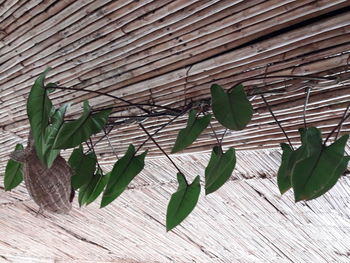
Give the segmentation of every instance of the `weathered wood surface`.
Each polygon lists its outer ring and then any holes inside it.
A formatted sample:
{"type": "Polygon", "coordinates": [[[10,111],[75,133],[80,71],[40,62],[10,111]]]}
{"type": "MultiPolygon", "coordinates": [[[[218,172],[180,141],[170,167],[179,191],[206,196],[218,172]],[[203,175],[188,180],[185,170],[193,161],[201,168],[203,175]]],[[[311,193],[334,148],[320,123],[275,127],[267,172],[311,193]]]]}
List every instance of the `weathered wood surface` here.
{"type": "MultiPolygon", "coordinates": [[[[110,262],[173,262],[282,262],[347,262],[350,244],[348,226],[348,179],[344,179],[330,194],[305,205],[292,203],[291,196],[279,197],[273,176],[276,174],[280,154],[274,150],[285,138],[274,122],[261,98],[252,94],[257,91],[268,92],[265,96],[293,143],[299,140],[297,129],[303,126],[303,109],[306,88],[312,86],[307,112],[307,122],[320,128],[326,136],[339,121],[350,99],[350,2],[346,0],[256,0],[252,1],[236,0],[161,0],[123,1],[101,0],[58,1],[50,0],[5,0],[0,2],[0,173],[2,175],[9,155],[17,142],[25,143],[29,129],[25,104],[31,86],[38,75],[48,66],[54,67],[48,76],[48,81],[58,82],[62,86],[108,92],[136,103],[154,103],[176,108],[189,102],[209,98],[211,84],[216,83],[228,88],[246,78],[289,74],[327,76],[337,76],[340,82],[328,84],[291,78],[259,80],[244,82],[254,109],[253,119],[245,131],[227,133],[224,144],[239,149],[240,158],[234,179],[217,194],[218,198],[202,198],[198,208],[185,224],[173,233],[165,234],[163,224],[166,204],[172,190],[176,188],[174,173],[151,141],[144,145],[156,159],[147,159],[148,170],[138,177],[129,191],[110,207],[99,211],[96,205],[80,211],[75,203],[73,214],[66,217],[55,216],[35,217],[35,206],[22,187],[10,194],[0,189],[0,217],[4,219],[0,234],[0,261],[33,262],[105,261],[110,262]]],[[[190,174],[202,174],[208,157],[207,153],[216,142],[211,130],[207,129],[186,152],[196,154],[173,156],[179,164],[188,167],[190,174]]],[[[58,91],[50,95],[56,105],[73,100],[70,116],[75,117],[81,110],[82,101],[88,98],[93,107],[123,104],[107,97],[73,91],[58,91]]],[[[140,145],[146,137],[134,123],[115,128],[109,137],[118,155],[123,154],[130,142],[140,145]]],[[[178,130],[185,126],[185,115],[158,134],[155,138],[167,152],[171,148],[178,130]]],[[[96,149],[101,165],[109,170],[117,159],[107,141],[103,141],[96,149]]],[[[114,117],[141,114],[138,109],[126,106],[114,111],[114,117]]],[[[150,132],[156,130],[167,118],[146,119],[144,125],[150,132]]],[[[350,120],[343,124],[342,133],[350,133],[350,120]]],[[[220,136],[224,131],[218,123],[213,123],[220,136]]],[[[71,151],[64,151],[62,156],[67,157],[71,151]]]]}
{"type": "MultiPolygon", "coordinates": [[[[161,1],[119,2],[101,1],[96,2],[82,1],[75,3],[71,1],[49,2],[31,1],[25,4],[20,1],[8,8],[0,23],[1,32],[0,47],[0,93],[1,97],[0,128],[3,133],[17,135],[0,139],[3,144],[17,136],[25,138],[28,128],[25,107],[26,97],[35,77],[49,65],[54,68],[49,77],[49,81],[57,81],[63,86],[103,91],[140,103],[151,102],[176,108],[191,100],[197,100],[209,97],[209,88],[212,83],[218,83],[225,87],[229,87],[240,80],[254,76],[298,74],[302,75],[339,76],[341,83],[320,87],[316,85],[312,90],[307,114],[310,124],[319,126],[326,135],[338,121],[343,110],[350,98],[348,65],[349,51],[349,1],[272,1],[161,1]]],[[[258,88],[263,91],[285,89],[285,93],[266,95],[292,140],[297,140],[296,129],[302,126],[302,111],[305,95],[304,88],[312,83],[306,81],[269,79],[265,81],[247,81],[247,91],[258,88]]],[[[226,143],[240,149],[249,149],[276,146],[279,141],[284,139],[280,131],[272,123],[272,119],[258,95],[251,98],[256,112],[246,132],[227,134],[226,143]]],[[[94,94],[61,91],[53,94],[54,102],[59,104],[73,99],[76,103],[71,110],[72,117],[80,110],[80,101],[90,99],[93,106],[99,107],[119,102],[94,94]]],[[[110,137],[118,152],[123,153],[130,142],[140,144],[145,137],[137,125],[132,124],[115,130],[110,137]]],[[[159,134],[156,138],[166,150],[170,148],[178,130],[183,126],[186,119],[184,116],[159,134]]],[[[189,152],[207,150],[216,142],[209,128],[191,148],[189,152]]],[[[141,113],[126,106],[115,112],[114,117],[141,113]]],[[[106,141],[96,148],[101,155],[112,155],[110,147],[106,141]]],[[[148,129],[156,128],[162,119],[149,119],[145,125],[148,129]]],[[[149,142],[146,146],[152,149],[151,154],[158,155],[159,151],[149,142]]],[[[0,158],[6,158],[8,149],[0,151],[0,158]]],[[[344,133],[350,130],[349,121],[343,127],[344,133]]]]}
{"type": "MultiPolygon", "coordinates": [[[[280,159],[280,152],[271,150],[239,151],[238,156],[240,161],[232,179],[217,192],[205,197],[202,192],[198,205],[188,219],[173,231],[166,233],[165,226],[165,211],[171,194],[177,187],[175,176],[176,170],[170,166],[167,159],[158,157],[146,160],[146,168],[135,180],[126,192],[107,208],[99,209],[98,202],[84,208],[79,208],[75,200],[71,214],[64,216],[48,214],[36,216],[37,208],[22,186],[10,193],[0,190],[0,216],[1,220],[0,261],[29,262],[124,262],[140,263],[157,262],[245,262],[318,262],[323,263],[348,261],[348,250],[350,245],[349,212],[349,193],[350,181],[348,176],[342,178],[338,184],[326,195],[310,202],[293,203],[292,191],[281,197],[277,188],[275,175],[280,159]]],[[[209,154],[196,154],[177,155],[173,160],[193,177],[199,174],[203,179],[204,168],[209,158],[209,154]]]]}

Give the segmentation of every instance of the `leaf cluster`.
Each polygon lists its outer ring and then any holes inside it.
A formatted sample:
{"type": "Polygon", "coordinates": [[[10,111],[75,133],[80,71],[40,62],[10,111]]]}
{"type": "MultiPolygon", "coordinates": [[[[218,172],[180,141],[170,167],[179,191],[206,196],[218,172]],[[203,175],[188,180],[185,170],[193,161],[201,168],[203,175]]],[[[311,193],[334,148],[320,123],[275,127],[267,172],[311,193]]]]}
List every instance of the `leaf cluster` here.
{"type": "MultiPolygon", "coordinates": [[[[88,205],[94,201],[101,195],[101,208],[107,206],[122,194],[132,181],[144,168],[147,151],[137,154],[142,145],[136,151],[134,145],[130,144],[124,156],[115,162],[113,169],[105,174],[100,167],[91,137],[104,129],[112,109],[102,109],[95,113],[87,100],[83,105],[83,111],[80,117],[69,121],[64,119],[69,107],[68,103],[56,109],[49,97],[49,93],[60,87],[54,83],[45,84],[45,78],[51,68],[47,68],[36,80],[31,89],[27,102],[27,112],[36,153],[43,164],[50,168],[62,149],[74,148],[68,162],[72,170],[71,184],[73,189],[79,191],[78,201],[80,206],[88,205]],[[83,143],[87,145],[88,149],[84,151],[83,143]]],[[[314,199],[323,194],[333,187],[346,168],[350,157],[345,155],[344,149],[349,136],[345,135],[329,146],[322,142],[321,133],[319,129],[312,127],[299,130],[301,138],[301,146],[295,150],[287,144],[282,143],[282,159],[277,178],[279,189],[282,195],[292,187],[294,191],[295,201],[314,199]]],[[[212,114],[205,110],[190,109],[186,126],[179,131],[171,153],[179,153],[194,143],[209,126],[214,129],[210,122],[216,121],[227,129],[238,131],[244,129],[252,119],[253,113],[253,108],[245,93],[243,85],[238,85],[226,91],[220,86],[215,84],[211,86],[211,104],[212,114]]],[[[193,210],[198,202],[201,190],[200,177],[196,176],[192,183],[188,183],[185,173],[177,166],[178,171],[177,176],[178,188],[171,196],[167,207],[166,224],[167,232],[179,225],[193,210]]],[[[211,194],[220,189],[229,179],[232,174],[236,164],[236,156],[234,146],[224,150],[222,146],[223,135],[220,141],[213,129],[217,142],[212,150],[209,162],[205,170],[204,184],[205,194],[211,194]]],[[[11,190],[23,181],[23,164],[11,159],[7,164],[5,176],[5,190],[11,190]]],[[[16,145],[17,152],[25,151],[22,145],[16,145]]],[[[141,126],[149,137],[160,147],[152,136],[141,126]]]]}
{"type": "Polygon", "coordinates": [[[282,162],[278,172],[277,183],[282,195],[292,187],[294,191],[294,197],[296,202],[303,200],[310,200],[319,197],[331,189],[336,183],[347,167],[350,157],[345,155],[345,148],[349,135],[344,135],[329,146],[322,143],[321,133],[319,129],[312,127],[304,129],[300,129],[301,145],[298,149],[294,150],[288,145],[281,144],[282,152],[282,162]]]}
{"type": "MultiPolygon", "coordinates": [[[[215,84],[211,86],[211,97],[213,114],[216,120],[227,129],[236,130],[241,130],[245,128],[251,120],[253,113],[253,108],[246,95],[242,85],[238,85],[227,91],[220,86],[215,84]]],[[[168,205],[166,226],[168,230],[172,229],[183,221],[193,210],[198,200],[200,193],[200,180],[198,175],[191,184],[187,183],[185,175],[180,170],[177,177],[179,186],[177,191],[173,194],[168,205]]],[[[221,143],[218,139],[218,144],[213,147],[210,160],[205,170],[205,194],[207,195],[216,191],[225,184],[232,174],[236,164],[235,148],[231,147],[224,153],[221,143]]],[[[171,152],[175,153],[183,150],[194,142],[207,127],[212,119],[212,115],[207,113],[203,113],[204,117],[198,117],[198,113],[192,109],[189,115],[187,126],[179,132],[174,146],[171,152]]]]}

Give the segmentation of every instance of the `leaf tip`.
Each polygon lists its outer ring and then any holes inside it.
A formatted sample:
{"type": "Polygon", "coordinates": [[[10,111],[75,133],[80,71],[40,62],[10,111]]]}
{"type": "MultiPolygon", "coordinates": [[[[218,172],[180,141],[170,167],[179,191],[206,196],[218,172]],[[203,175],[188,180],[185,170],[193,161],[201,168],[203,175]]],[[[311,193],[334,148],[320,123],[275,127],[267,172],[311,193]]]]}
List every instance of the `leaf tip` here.
{"type": "Polygon", "coordinates": [[[105,207],[112,202],[110,199],[106,198],[106,196],[103,196],[101,201],[100,208],[104,208],[105,207]]]}
{"type": "Polygon", "coordinates": [[[170,153],[173,154],[179,151],[177,150],[179,149],[174,148],[176,147],[174,146],[171,151],[170,153]]]}
{"type": "Polygon", "coordinates": [[[169,223],[169,219],[167,219],[166,224],[166,232],[168,232],[175,228],[177,225],[180,225],[178,224],[174,224],[170,222],[169,223]]]}
{"type": "Polygon", "coordinates": [[[281,196],[285,194],[287,191],[288,190],[284,189],[279,188],[279,189],[281,196]]]}
{"type": "Polygon", "coordinates": [[[206,196],[212,193],[214,191],[208,190],[210,189],[205,188],[205,194],[206,196]]]}
{"type": "Polygon", "coordinates": [[[301,201],[306,201],[307,199],[305,196],[301,195],[295,195],[297,194],[294,195],[295,203],[297,203],[301,201]]]}

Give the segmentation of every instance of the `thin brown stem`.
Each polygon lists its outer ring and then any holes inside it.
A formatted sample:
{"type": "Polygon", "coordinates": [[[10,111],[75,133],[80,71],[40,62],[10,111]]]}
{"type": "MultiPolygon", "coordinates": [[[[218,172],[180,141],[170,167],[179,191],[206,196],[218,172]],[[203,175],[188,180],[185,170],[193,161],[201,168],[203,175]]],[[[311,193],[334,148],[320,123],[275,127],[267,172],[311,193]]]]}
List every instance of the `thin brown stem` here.
{"type": "Polygon", "coordinates": [[[110,126],[109,131],[108,129],[107,133],[97,140],[98,141],[94,143],[94,147],[95,146],[107,136],[108,136],[111,131],[113,130],[114,126],[110,126]]]}
{"type": "MultiPolygon", "coordinates": [[[[86,141],[86,143],[90,150],[92,150],[92,151],[96,156],[96,154],[93,143],[91,137],[89,137],[90,147],[89,145],[86,141]]],[[[103,171],[96,157],[96,163],[99,170],[100,168],[100,170],[103,176],[103,171]]]]}
{"type": "MultiPolygon", "coordinates": [[[[134,104],[134,102],[132,106],[136,106],[134,107],[141,106],[155,107],[157,108],[166,110],[170,112],[174,112],[175,113],[180,111],[181,110],[171,108],[166,106],[159,105],[153,104],[144,103],[140,103],[134,104]]],[[[97,108],[93,109],[92,112],[96,112],[104,110],[113,109],[124,108],[127,106],[125,105],[117,105],[115,106],[105,107],[97,108]]],[[[151,112],[150,113],[151,115],[151,112]]]]}
{"type": "Polygon", "coordinates": [[[92,93],[100,95],[105,96],[118,100],[127,104],[131,106],[134,106],[147,113],[151,113],[150,111],[140,106],[122,98],[102,92],[98,91],[90,90],[83,88],[78,89],[78,88],[63,87],[57,86],[56,89],[66,90],[81,91],[89,93],[92,93]]]}
{"type": "Polygon", "coordinates": [[[226,134],[228,129],[226,127],[225,130],[220,140],[220,145],[222,145],[223,140],[226,134]]]}
{"type": "Polygon", "coordinates": [[[105,136],[107,139],[109,145],[117,159],[119,160],[118,154],[116,152],[109,138],[108,134],[105,129],[104,127],[103,129],[105,136]]]}
{"type": "Polygon", "coordinates": [[[307,127],[306,116],[306,112],[307,106],[309,99],[311,89],[309,86],[306,91],[307,95],[306,93],[306,98],[305,100],[303,114],[304,126],[305,130],[307,127]]]}
{"type": "Polygon", "coordinates": [[[263,95],[261,95],[261,97],[263,100],[270,113],[281,130],[285,136],[291,148],[294,149],[290,140],[287,134],[274,114],[270,106],[267,101],[263,95]]]}
{"type": "Polygon", "coordinates": [[[184,104],[186,104],[187,96],[187,92],[188,78],[189,72],[193,65],[190,65],[186,72],[185,82],[184,87],[184,104]]]}
{"type": "Polygon", "coordinates": [[[219,146],[221,145],[221,144],[217,135],[211,123],[209,123],[211,129],[216,139],[219,146]]]}
{"type": "Polygon", "coordinates": [[[326,145],[326,144],[330,138],[338,128],[340,133],[340,131],[341,127],[344,122],[350,117],[350,114],[346,115],[348,110],[349,110],[350,104],[349,102],[349,104],[345,110],[345,111],[341,120],[335,128],[334,126],[334,128],[329,134],[325,140],[323,144],[325,147],[326,145]]]}
{"type": "MultiPolygon", "coordinates": [[[[153,137],[145,128],[140,122],[139,125],[141,128],[153,142],[159,149],[167,158],[173,165],[178,171],[179,173],[183,175],[182,171],[179,168],[166,152],[162,148],[156,141],[153,137]]],[[[185,179],[185,180],[187,184],[186,178],[183,176],[185,179]]]]}
{"type": "MultiPolygon", "coordinates": [[[[344,119],[348,112],[350,108],[350,103],[349,103],[343,114],[342,119],[344,119]]],[[[342,128],[342,126],[344,122],[342,122],[341,125],[340,125],[335,137],[335,139],[336,141],[338,137],[342,128]]]]}
{"type": "Polygon", "coordinates": [[[176,112],[161,111],[163,112],[156,112],[148,114],[140,115],[133,115],[115,116],[108,117],[111,119],[121,119],[125,118],[134,119],[140,119],[152,117],[167,116],[176,116],[181,113],[181,111],[174,113],[176,112]]]}
{"type": "Polygon", "coordinates": [[[86,141],[85,143],[88,148],[88,150],[83,154],[86,154],[90,152],[92,152],[92,148],[90,146],[86,141]]]}
{"type": "Polygon", "coordinates": [[[339,79],[336,77],[325,77],[313,76],[295,75],[273,75],[275,76],[271,76],[253,77],[244,79],[238,82],[229,89],[229,91],[233,89],[235,87],[247,81],[264,79],[275,79],[273,78],[282,79],[288,78],[295,79],[315,80],[317,81],[327,80],[331,81],[331,80],[335,81],[339,79]]]}
{"type": "MultiPolygon", "coordinates": [[[[176,116],[172,119],[166,123],[164,124],[151,135],[154,136],[164,128],[169,125],[179,117],[188,111],[188,109],[185,109],[181,112],[182,113],[176,116]]],[[[135,154],[139,151],[150,138],[149,136],[138,148],[139,149],[137,149],[135,154]]]]}

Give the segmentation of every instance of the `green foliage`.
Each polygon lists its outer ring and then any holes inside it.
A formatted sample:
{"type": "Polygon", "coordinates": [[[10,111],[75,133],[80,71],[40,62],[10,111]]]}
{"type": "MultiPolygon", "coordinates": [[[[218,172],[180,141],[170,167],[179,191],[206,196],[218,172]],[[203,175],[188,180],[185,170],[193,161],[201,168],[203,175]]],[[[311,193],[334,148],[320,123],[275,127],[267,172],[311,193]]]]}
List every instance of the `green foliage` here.
{"type": "Polygon", "coordinates": [[[332,188],[346,168],[350,157],[344,155],[346,143],[350,135],[345,135],[326,148],[325,145],[310,155],[310,157],[304,158],[299,162],[296,165],[293,171],[292,178],[292,184],[294,191],[295,201],[306,200],[311,200],[325,193],[332,188]]]}
{"type": "Polygon", "coordinates": [[[205,170],[205,191],[207,195],[215,191],[221,187],[229,178],[231,176],[235,166],[236,162],[235,150],[231,147],[225,154],[220,146],[215,146],[212,151],[210,160],[208,165],[205,170]]]}
{"type": "Polygon", "coordinates": [[[47,68],[36,80],[34,84],[31,89],[27,102],[27,113],[29,120],[33,138],[34,140],[38,156],[42,161],[44,160],[43,155],[42,142],[45,131],[49,123],[49,118],[52,107],[52,104],[47,94],[44,83],[45,77],[50,69],[51,68],[47,68]]]}
{"type": "Polygon", "coordinates": [[[103,194],[101,204],[101,208],[109,204],[113,201],[125,190],[128,185],[137,174],[141,172],[144,167],[144,161],[147,151],[146,151],[140,155],[135,156],[135,150],[134,145],[130,144],[127,151],[124,156],[117,161],[114,166],[112,170],[105,190],[103,194]]]}
{"type": "Polygon", "coordinates": [[[51,93],[55,91],[57,86],[59,86],[55,83],[48,83],[45,87],[48,93],[51,93]]]}
{"type": "MultiPolygon", "coordinates": [[[[23,164],[13,160],[9,160],[6,167],[4,181],[5,191],[7,191],[11,190],[20,184],[23,180],[23,164]]],[[[17,144],[15,148],[16,151],[23,150],[23,145],[21,144],[17,144]]]]}
{"type": "Polygon", "coordinates": [[[185,149],[187,147],[193,143],[202,132],[209,124],[211,119],[211,115],[209,114],[201,118],[196,118],[196,116],[197,112],[195,110],[191,110],[189,114],[189,118],[186,127],[180,131],[177,137],[174,147],[173,147],[171,152],[174,153],[178,152],[185,149]]]}
{"type": "MultiPolygon", "coordinates": [[[[348,163],[350,160],[350,156],[344,156],[342,161],[339,164],[338,162],[338,166],[331,174],[331,176],[323,181],[321,186],[318,189],[313,195],[312,198],[308,199],[308,200],[317,198],[318,197],[324,194],[330,190],[337,182],[340,177],[346,170],[347,169],[348,163]]],[[[321,162],[323,160],[320,160],[320,164],[321,162]]]]}
{"type": "Polygon", "coordinates": [[[310,200],[316,198],[325,193],[333,187],[341,175],[346,169],[350,157],[344,156],[345,146],[349,136],[345,135],[329,146],[324,146],[322,143],[321,133],[319,129],[312,127],[305,129],[300,129],[301,139],[302,144],[298,149],[293,151],[287,144],[281,144],[283,152],[282,157],[282,161],[278,173],[278,184],[281,194],[285,193],[289,188],[293,187],[295,199],[296,202],[303,200],[310,200]]]}
{"type": "Polygon", "coordinates": [[[322,148],[322,141],[321,134],[320,130],[314,127],[310,127],[306,129],[303,129],[305,128],[299,129],[299,131],[301,135],[301,140],[302,144],[300,152],[301,158],[304,158],[309,156],[320,151],[322,148]]]}
{"type": "Polygon", "coordinates": [[[198,175],[189,186],[183,174],[179,173],[178,172],[177,177],[178,183],[179,185],[177,190],[171,197],[167,210],[166,223],[166,227],[167,231],[171,230],[182,222],[192,211],[197,204],[200,192],[200,179],[198,175]]]}
{"type": "Polygon", "coordinates": [[[60,108],[55,110],[50,118],[51,120],[50,124],[46,127],[44,135],[42,138],[42,146],[41,148],[43,152],[41,154],[43,161],[49,169],[51,167],[54,161],[59,154],[61,150],[53,149],[53,145],[57,137],[58,132],[64,121],[64,118],[68,105],[66,104],[61,107],[60,108]]]}
{"type": "Polygon", "coordinates": [[[293,152],[293,151],[290,146],[284,143],[281,143],[281,147],[283,152],[282,155],[282,159],[281,164],[279,168],[277,178],[277,182],[279,189],[280,193],[283,194],[291,188],[291,180],[290,171],[288,171],[288,169],[290,165],[290,158],[293,152]]]}
{"type": "Polygon", "coordinates": [[[277,179],[278,185],[282,195],[292,187],[291,179],[292,181],[292,176],[295,166],[302,160],[307,158],[313,154],[318,152],[322,149],[322,144],[321,133],[317,128],[311,127],[306,129],[302,128],[299,131],[301,138],[302,145],[296,150],[292,150],[289,146],[285,144],[281,144],[282,149],[283,153],[282,158],[282,162],[278,172],[277,179]]]}
{"type": "Polygon", "coordinates": [[[99,168],[93,177],[92,177],[88,183],[80,187],[79,192],[78,200],[80,206],[87,205],[91,203],[96,200],[97,197],[101,194],[105,187],[109,179],[110,173],[103,175],[101,170],[99,168]]]}
{"type": "Polygon", "coordinates": [[[80,144],[80,147],[74,150],[71,155],[68,162],[71,167],[73,172],[72,179],[72,187],[76,190],[80,188],[82,186],[90,181],[94,174],[96,168],[96,164],[97,160],[95,153],[93,152],[86,154],[83,153],[83,148],[80,144]]]}
{"type": "MultiPolygon", "coordinates": [[[[64,122],[68,105],[56,109],[47,95],[59,88],[56,83],[49,83],[45,86],[45,78],[50,68],[47,68],[36,80],[31,89],[27,102],[27,111],[35,147],[38,157],[49,169],[62,149],[73,148],[80,144],[79,148],[73,150],[68,162],[72,170],[72,186],[75,190],[79,189],[78,201],[81,206],[90,204],[103,192],[101,203],[101,208],[106,206],[120,196],[130,183],[144,168],[144,162],[147,151],[138,156],[134,146],[130,144],[126,154],[114,164],[112,171],[104,175],[98,164],[95,152],[84,153],[81,143],[86,142],[93,135],[101,131],[105,126],[111,110],[109,109],[93,112],[88,102],[84,102],[82,115],[78,119],[64,122]]],[[[344,155],[346,145],[349,135],[345,135],[331,145],[327,146],[322,143],[321,133],[319,129],[311,127],[299,130],[301,138],[301,146],[295,150],[286,144],[282,143],[282,161],[278,171],[277,182],[281,195],[293,187],[295,201],[314,199],[324,194],[335,185],[342,173],[346,170],[350,157],[344,155]]],[[[211,88],[212,111],[216,119],[225,127],[232,130],[242,130],[247,126],[253,116],[253,108],[246,95],[242,85],[235,86],[227,91],[215,83],[211,88]]],[[[177,175],[178,189],[171,197],[168,205],[166,219],[166,226],[167,232],[180,224],[192,211],[197,204],[200,193],[200,179],[198,175],[190,185],[186,180],[186,176],[180,170],[177,175]]],[[[225,154],[220,146],[213,147],[210,160],[205,170],[205,193],[209,194],[219,189],[231,176],[236,164],[235,149],[231,147],[225,154]]],[[[183,150],[194,142],[209,124],[212,116],[208,114],[200,118],[195,110],[190,110],[186,127],[180,131],[171,152],[175,153],[183,150]]],[[[6,191],[13,189],[23,180],[23,164],[10,159],[6,167],[4,182],[6,191]]],[[[24,160],[26,156],[22,144],[16,146],[17,154],[11,156],[18,161],[24,160]]]]}
{"type": "Polygon", "coordinates": [[[97,133],[103,129],[105,125],[109,115],[111,111],[110,109],[100,111],[100,112],[93,114],[90,107],[88,102],[86,100],[84,103],[84,111],[82,115],[79,119],[72,121],[64,123],[59,130],[55,140],[53,148],[56,149],[63,149],[72,148],[84,142],[92,135],[97,133]]]}
{"type": "Polygon", "coordinates": [[[60,151],[52,149],[53,144],[59,129],[63,123],[65,113],[68,106],[65,105],[58,109],[54,108],[51,101],[48,96],[49,89],[58,86],[53,83],[49,83],[45,86],[44,84],[45,78],[50,68],[47,68],[36,80],[30,92],[27,102],[27,113],[29,120],[34,141],[36,152],[40,160],[49,168],[50,168],[60,151]]]}
{"type": "Polygon", "coordinates": [[[226,93],[222,87],[216,84],[211,86],[212,104],[212,109],[215,117],[218,121],[221,124],[225,127],[232,130],[241,130],[245,128],[250,121],[252,117],[253,113],[253,109],[251,104],[247,98],[243,86],[239,85],[234,87],[226,93]]]}

